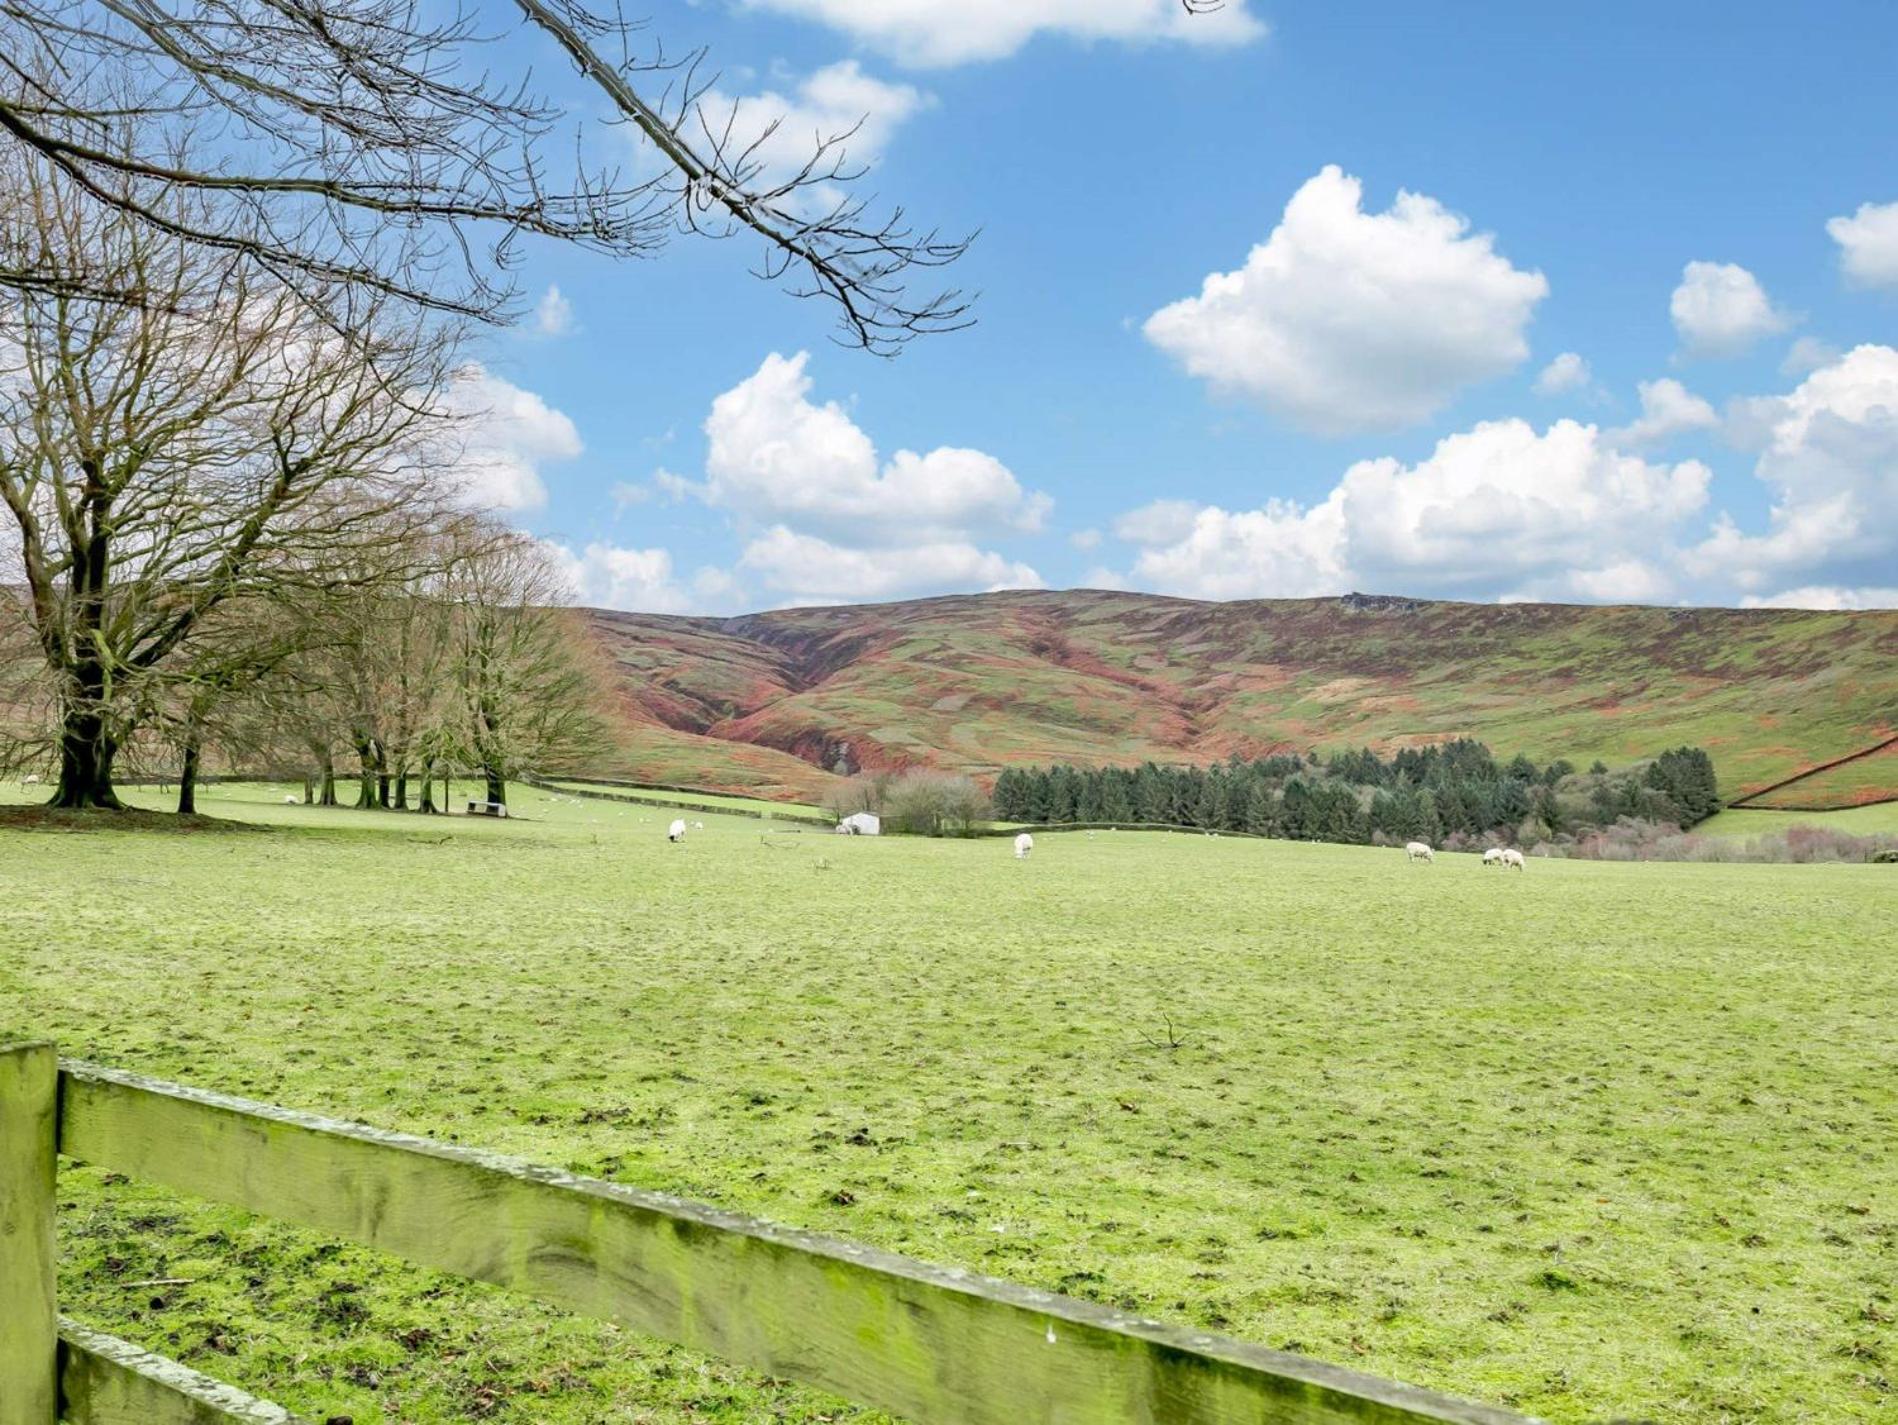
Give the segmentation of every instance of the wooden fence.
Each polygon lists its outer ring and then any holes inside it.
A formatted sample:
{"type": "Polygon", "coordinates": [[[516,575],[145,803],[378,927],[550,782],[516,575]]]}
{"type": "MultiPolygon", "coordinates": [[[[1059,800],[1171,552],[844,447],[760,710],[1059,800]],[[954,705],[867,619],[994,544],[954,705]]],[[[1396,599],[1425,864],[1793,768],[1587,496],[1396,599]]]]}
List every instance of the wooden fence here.
{"type": "Polygon", "coordinates": [[[801,1381],[926,1425],[1267,1425],[1398,1425],[1402,1422],[1523,1425],[1525,1418],[1283,1353],[676,1199],[464,1148],[306,1114],[55,1057],[47,1043],[0,1046],[0,1425],[206,1425],[233,1421],[295,1425],[288,1412],[55,1314],[54,1202],[57,1154],[393,1253],[424,1266],[492,1283],[778,1377],[801,1381]]]}

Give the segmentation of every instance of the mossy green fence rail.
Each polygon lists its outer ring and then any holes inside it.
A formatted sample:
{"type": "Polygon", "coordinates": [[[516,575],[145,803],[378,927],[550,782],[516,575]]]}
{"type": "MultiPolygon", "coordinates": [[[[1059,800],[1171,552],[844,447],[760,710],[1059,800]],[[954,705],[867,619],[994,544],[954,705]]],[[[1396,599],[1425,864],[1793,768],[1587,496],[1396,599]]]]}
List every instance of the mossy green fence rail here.
{"type": "Polygon", "coordinates": [[[55,1300],[55,1159],[67,1157],[387,1251],[425,1266],[492,1283],[779,1377],[798,1380],[926,1425],[1110,1425],[1225,1425],[1461,1422],[1465,1425],[1522,1425],[1524,1418],[1290,1355],[1159,1323],[1100,1306],[529,1163],[57,1058],[50,1044],[0,1046],[0,1425],[210,1425],[218,1421],[293,1422],[291,1414],[181,1366],[58,1317],[55,1300]]]}

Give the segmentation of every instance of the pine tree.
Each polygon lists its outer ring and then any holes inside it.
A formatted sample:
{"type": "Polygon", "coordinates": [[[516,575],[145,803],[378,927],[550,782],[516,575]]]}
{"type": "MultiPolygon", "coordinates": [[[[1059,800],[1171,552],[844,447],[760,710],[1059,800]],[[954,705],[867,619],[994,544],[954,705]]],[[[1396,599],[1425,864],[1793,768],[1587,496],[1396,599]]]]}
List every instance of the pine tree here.
{"type": "Polygon", "coordinates": [[[1257,835],[1275,835],[1280,833],[1277,800],[1269,784],[1264,778],[1252,778],[1244,800],[1242,829],[1257,835]]]}

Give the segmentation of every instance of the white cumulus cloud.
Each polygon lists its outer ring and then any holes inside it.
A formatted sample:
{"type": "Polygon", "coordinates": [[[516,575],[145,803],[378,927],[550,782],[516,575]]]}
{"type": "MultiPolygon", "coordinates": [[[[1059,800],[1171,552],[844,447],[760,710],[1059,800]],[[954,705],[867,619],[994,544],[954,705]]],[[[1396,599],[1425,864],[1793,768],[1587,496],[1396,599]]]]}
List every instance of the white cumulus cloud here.
{"type": "MultiPolygon", "coordinates": [[[[1344,565],[1340,511],[1334,499],[1309,511],[1290,501],[1271,500],[1261,509],[1236,512],[1213,506],[1196,507],[1175,538],[1141,549],[1132,568],[1135,581],[1148,589],[1211,599],[1314,596],[1345,591],[1351,579],[1344,565]]],[[[1136,523],[1133,529],[1148,528],[1158,534],[1159,527],[1136,523]]]]}
{"type": "Polygon", "coordinates": [[[1898,202],[1876,205],[1869,202],[1861,205],[1854,215],[1831,218],[1827,224],[1827,232],[1839,246],[1842,270],[1851,281],[1868,286],[1898,286],[1898,202]]]}
{"type": "Polygon", "coordinates": [[[1333,498],[1342,500],[1347,560],[1371,588],[1440,588],[1467,592],[1522,590],[1552,597],[1585,590],[1579,581],[1663,553],[1669,533],[1704,506],[1711,472],[1697,461],[1661,465],[1613,450],[1595,426],[1560,420],[1539,435],[1525,420],[1490,421],[1439,441],[1430,458],[1410,467],[1390,458],[1361,461],[1349,468],[1333,498]]]}
{"type": "Polygon", "coordinates": [[[1035,36],[1045,33],[1086,41],[1111,40],[1136,42],[1166,40],[1213,45],[1243,44],[1264,34],[1266,27],[1249,11],[1248,0],[1231,0],[1219,10],[1194,16],[1176,0],[744,0],[749,8],[769,10],[821,22],[914,66],[941,66],[1002,58],[1014,53],[1035,36]]]}
{"type": "Polygon", "coordinates": [[[674,614],[702,613],[716,606],[729,610],[742,594],[730,572],[707,566],[698,570],[688,582],[677,574],[671,552],[661,547],[635,548],[592,541],[577,551],[560,542],[546,541],[577,604],[624,611],[674,614]]]}
{"type": "Polygon", "coordinates": [[[1826,610],[1898,609],[1898,586],[1851,588],[1832,586],[1800,586],[1769,596],[1749,596],[1743,600],[1743,606],[1755,608],[1826,610]]]}
{"type": "Polygon", "coordinates": [[[1217,389],[1252,398],[1303,427],[1330,434],[1401,427],[1425,420],[1469,384],[1507,372],[1527,358],[1526,326],[1549,287],[1541,273],[1521,271],[1496,252],[1491,235],[1470,232],[1468,221],[1428,196],[1403,191],[1385,213],[1364,212],[1361,181],[1329,165],[1293,195],[1278,226],[1237,271],[1209,274],[1198,293],[1156,311],[1143,326],[1148,339],[1217,389]]]}
{"type": "Polygon", "coordinates": [[[1132,571],[1144,587],[1211,598],[1318,595],[1357,588],[1454,596],[1616,599],[1661,598],[1671,586],[1665,572],[1673,534],[1705,504],[1711,472],[1701,463],[1657,464],[1613,450],[1596,427],[1563,419],[1541,433],[1522,420],[1501,420],[1446,437],[1416,466],[1387,457],[1354,463],[1324,500],[1310,507],[1279,499],[1245,512],[1198,506],[1184,527],[1136,518],[1127,531],[1149,535],[1132,571]]]}
{"type": "Polygon", "coordinates": [[[1193,502],[1179,499],[1160,499],[1123,514],[1114,521],[1113,527],[1116,537],[1126,542],[1150,546],[1171,544],[1185,537],[1203,507],[1193,502]]]}
{"type": "Polygon", "coordinates": [[[664,548],[628,548],[593,542],[577,552],[562,544],[549,542],[548,547],[560,564],[564,578],[576,602],[584,606],[637,612],[682,613],[691,607],[686,591],[675,582],[672,557],[664,548]]]}
{"type": "Polygon", "coordinates": [[[1761,338],[1787,329],[1792,319],[1774,306],[1756,277],[1743,266],[1693,260],[1684,266],[1682,279],[1670,297],[1670,315],[1688,354],[1717,357],[1743,354],[1761,338]]]}
{"type": "Polygon", "coordinates": [[[767,585],[797,603],[846,602],[945,592],[1043,587],[1043,581],[1032,567],[962,541],[939,541],[889,548],[847,547],[779,525],[768,530],[745,546],[739,565],[760,576],[767,585]]]}
{"type": "Polygon", "coordinates": [[[836,402],[813,403],[807,352],[788,358],[774,353],[746,380],[716,398],[704,427],[710,443],[702,495],[706,501],[762,523],[780,522],[845,541],[895,543],[1013,531],[1034,532],[1040,529],[1051,503],[1046,496],[1026,491],[1002,462],[980,450],[941,446],[924,453],[901,449],[882,462],[871,439],[836,402]]]}
{"type": "Polygon", "coordinates": [[[980,539],[1039,533],[1052,504],[1046,495],[1026,490],[1002,461],[978,449],[942,446],[922,452],[901,448],[883,459],[871,438],[837,402],[814,402],[806,352],[788,357],[773,353],[752,375],[715,399],[704,427],[709,442],[703,481],[690,482],[675,476],[661,483],[668,491],[731,512],[750,536],[739,563],[789,602],[807,603],[987,588],[1040,586],[1040,576],[1028,565],[981,546],[980,539]]]}
{"type": "Polygon", "coordinates": [[[1817,337],[1806,335],[1795,338],[1778,367],[1783,375],[1802,377],[1837,361],[1842,353],[1837,348],[1817,337]]]}
{"type": "Polygon", "coordinates": [[[557,285],[551,283],[535,306],[534,321],[535,331],[542,336],[553,337],[567,334],[573,330],[573,310],[571,302],[561,292],[557,285]]]}
{"type": "Polygon", "coordinates": [[[1540,395],[1556,395],[1585,389],[1591,384],[1592,375],[1587,361],[1576,352],[1563,352],[1550,361],[1537,376],[1533,389],[1540,395]]]}
{"type": "Polygon", "coordinates": [[[1659,444],[1681,433],[1718,426],[1719,418],[1711,404],[1691,392],[1680,382],[1672,378],[1637,383],[1642,412],[1630,425],[1606,432],[1610,444],[1623,447],[1659,444]]]}
{"type": "Polygon", "coordinates": [[[1723,515],[1710,538],[1694,552],[1697,565],[1706,573],[1724,575],[1755,593],[1792,576],[1849,586],[1875,571],[1888,574],[1898,556],[1898,349],[1867,343],[1812,373],[1787,396],[1758,398],[1742,404],[1730,426],[1753,436],[1760,449],[1755,473],[1774,491],[1768,531],[1751,535],[1723,515]]]}
{"type": "Polygon", "coordinates": [[[541,471],[546,463],[578,457],[585,449],[573,421],[538,395],[492,373],[476,362],[457,371],[444,402],[454,413],[462,450],[452,472],[464,500],[471,505],[503,512],[531,510],[546,504],[547,492],[541,471]]]}

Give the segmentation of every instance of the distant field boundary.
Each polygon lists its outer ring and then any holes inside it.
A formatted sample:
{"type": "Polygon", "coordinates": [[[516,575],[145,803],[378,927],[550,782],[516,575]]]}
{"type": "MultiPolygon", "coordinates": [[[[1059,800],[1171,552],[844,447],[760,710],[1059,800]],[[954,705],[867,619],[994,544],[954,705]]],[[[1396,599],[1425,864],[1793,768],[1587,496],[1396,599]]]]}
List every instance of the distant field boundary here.
{"type": "MultiPolygon", "coordinates": [[[[625,795],[561,785],[538,776],[524,776],[515,780],[546,792],[631,805],[693,811],[763,820],[778,820],[830,828],[836,823],[827,818],[792,812],[765,812],[749,808],[712,806],[701,801],[692,802],[625,795]]],[[[582,783],[588,786],[617,786],[633,788],[643,784],[605,782],[600,779],[561,777],[560,783],[582,783]]],[[[723,797],[732,795],[680,788],[660,787],[655,790],[691,791],[702,797],[723,797]]]]}
{"type": "Polygon", "coordinates": [[[1805,805],[1794,807],[1775,805],[1731,804],[1724,810],[1739,810],[1792,816],[1839,812],[1846,812],[1898,803],[1898,796],[1887,796],[1859,802],[1813,805],[1805,805]]]}
{"type": "Polygon", "coordinates": [[[1876,755],[1898,745],[1898,734],[1868,747],[1810,767],[1778,781],[1748,790],[1726,804],[1730,809],[1823,811],[1848,809],[1854,805],[1878,805],[1898,800],[1898,796],[1878,798],[1867,802],[1851,803],[1840,806],[1822,806],[1795,808],[1767,807],[1751,807],[1747,804],[1757,798],[1785,788],[1826,771],[1876,755]]]}
{"type": "Polygon", "coordinates": [[[748,793],[722,791],[683,784],[662,783],[625,779],[594,777],[541,772],[522,780],[546,779],[590,785],[631,789],[665,791],[722,798],[739,797],[768,801],[773,799],[748,793]]]}
{"type": "Polygon", "coordinates": [[[975,837],[1011,837],[1025,831],[1034,834],[1091,831],[1176,832],[1194,835],[1262,840],[1282,839],[1236,830],[1220,830],[1169,823],[1131,823],[1096,822],[1040,824],[1018,823],[1000,827],[982,828],[969,834],[975,837]]]}
{"type": "Polygon", "coordinates": [[[0,1346],[0,1424],[294,1425],[294,1415],[188,1370],[60,1321],[56,1296],[57,1162],[62,1156],[260,1214],[634,1329],[778,1378],[799,1380],[925,1425],[1004,1425],[1052,1419],[1119,1425],[1212,1425],[1295,1420],[1304,1425],[1530,1425],[1528,1418],[1288,1353],[647,1191],[492,1154],[60,1058],[47,1043],[0,1043],[0,1180],[8,1227],[0,1236],[0,1286],[11,1313],[0,1346]]]}
{"type": "MultiPolygon", "coordinates": [[[[1003,826],[978,828],[966,834],[970,838],[1012,837],[1026,831],[1032,834],[1092,831],[1166,832],[1260,840],[1274,839],[1257,834],[1234,830],[1216,830],[1173,823],[1129,823],[1097,822],[1046,824],[1014,823],[1003,826]]],[[[790,813],[767,813],[746,808],[713,808],[702,804],[623,795],[564,786],[540,776],[516,779],[544,791],[627,804],[685,810],[713,811],[717,814],[786,821],[829,828],[836,824],[829,818],[790,813]]],[[[731,795],[688,788],[563,776],[557,782],[601,786],[686,791],[705,797],[719,797],[731,795]]]]}

